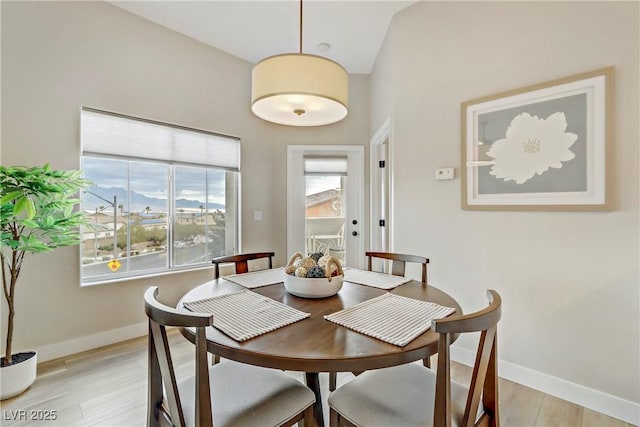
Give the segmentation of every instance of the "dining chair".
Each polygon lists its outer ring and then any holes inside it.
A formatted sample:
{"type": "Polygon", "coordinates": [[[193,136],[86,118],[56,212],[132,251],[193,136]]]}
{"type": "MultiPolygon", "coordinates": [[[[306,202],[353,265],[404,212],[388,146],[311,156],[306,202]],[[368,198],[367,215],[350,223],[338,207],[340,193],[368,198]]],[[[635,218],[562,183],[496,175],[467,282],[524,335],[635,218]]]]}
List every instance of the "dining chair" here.
{"type": "MultiPolygon", "coordinates": [[[[264,259],[268,259],[268,267],[269,269],[273,268],[273,262],[272,260],[275,255],[275,252],[259,252],[253,253],[238,254],[213,258],[212,262],[214,265],[214,279],[218,279],[220,276],[220,264],[226,264],[235,263],[235,274],[240,274],[249,272],[249,261],[264,259]]],[[[215,354],[212,354],[212,364],[219,363],[220,359],[219,355],[215,354]]]]}
{"type": "MultiPolygon", "coordinates": [[[[410,262],[421,264],[422,270],[421,281],[425,286],[427,283],[427,265],[430,259],[420,256],[396,253],[367,251],[365,254],[367,258],[367,268],[369,271],[373,271],[373,259],[376,258],[390,260],[392,261],[391,272],[392,275],[405,277],[406,263],[410,262]]],[[[329,372],[329,390],[333,392],[336,388],[337,382],[337,372],[329,372]]],[[[423,364],[426,368],[431,366],[429,357],[423,360],[423,364]]]]}
{"type": "Polygon", "coordinates": [[[338,255],[339,258],[343,258],[345,250],[345,227],[346,223],[343,222],[339,228],[336,235],[337,237],[332,245],[329,249],[329,253],[333,256],[338,255]]]}
{"type": "Polygon", "coordinates": [[[438,319],[432,322],[432,329],[439,334],[437,372],[412,363],[384,369],[368,371],[350,381],[329,395],[330,427],[345,426],[456,426],[467,427],[476,426],[499,427],[498,387],[496,341],[497,324],[501,316],[501,298],[495,290],[488,290],[489,306],[474,313],[438,319]],[[453,334],[481,332],[469,388],[450,379],[450,346],[453,334]]]}
{"type": "Polygon", "coordinates": [[[376,258],[390,260],[392,261],[391,270],[391,274],[397,276],[405,276],[406,263],[417,263],[421,264],[422,271],[421,280],[423,284],[427,284],[427,264],[429,263],[429,259],[421,256],[386,252],[375,252],[369,251],[365,253],[367,260],[367,267],[369,271],[373,271],[373,259],[376,258]]]}
{"type": "MultiPolygon", "coordinates": [[[[421,256],[405,254],[384,252],[364,252],[367,258],[368,270],[373,271],[373,259],[376,258],[390,260],[392,261],[391,270],[391,274],[404,277],[407,263],[416,263],[421,264],[421,281],[425,286],[427,283],[427,264],[429,263],[429,259],[421,256]]],[[[426,357],[423,361],[423,365],[426,367],[430,367],[430,359],[426,357]]]]}
{"type": "Polygon", "coordinates": [[[144,293],[144,306],[149,322],[147,427],[156,427],[161,425],[211,427],[232,426],[290,426],[301,420],[312,426],[314,393],[302,383],[281,371],[227,361],[212,366],[208,366],[205,328],[213,325],[213,314],[184,312],[164,305],[156,299],[158,287],[151,287],[144,293]],[[195,329],[195,373],[177,381],[166,331],[167,326],[195,329]]]}
{"type": "Polygon", "coordinates": [[[269,269],[273,268],[273,262],[272,260],[275,255],[275,252],[260,252],[256,253],[252,253],[238,254],[213,258],[212,262],[214,265],[214,279],[218,279],[220,276],[220,270],[219,268],[220,264],[233,263],[235,264],[235,273],[240,274],[249,272],[249,267],[248,262],[260,259],[268,259],[268,267],[269,269]]]}

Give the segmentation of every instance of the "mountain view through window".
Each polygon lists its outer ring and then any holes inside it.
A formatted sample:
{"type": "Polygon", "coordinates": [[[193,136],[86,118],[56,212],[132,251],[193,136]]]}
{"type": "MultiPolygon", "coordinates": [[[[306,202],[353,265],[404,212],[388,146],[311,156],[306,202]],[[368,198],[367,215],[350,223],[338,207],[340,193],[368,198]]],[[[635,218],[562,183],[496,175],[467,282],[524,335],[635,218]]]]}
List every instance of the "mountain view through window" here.
{"type": "Polygon", "coordinates": [[[235,186],[235,173],[212,168],[171,165],[167,163],[84,156],[82,167],[84,176],[95,184],[82,195],[82,208],[87,214],[93,224],[93,230],[84,230],[81,248],[82,256],[82,280],[86,283],[198,266],[209,265],[211,258],[233,252],[235,237],[235,222],[232,218],[227,225],[228,215],[235,215],[234,195],[228,194],[228,189],[235,186]]]}

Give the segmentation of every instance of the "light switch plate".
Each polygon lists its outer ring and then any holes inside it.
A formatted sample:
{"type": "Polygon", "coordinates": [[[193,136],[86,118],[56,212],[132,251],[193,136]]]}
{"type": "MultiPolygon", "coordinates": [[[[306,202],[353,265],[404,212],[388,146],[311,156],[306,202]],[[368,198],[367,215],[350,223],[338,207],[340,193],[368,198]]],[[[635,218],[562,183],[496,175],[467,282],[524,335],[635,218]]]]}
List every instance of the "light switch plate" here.
{"type": "Polygon", "coordinates": [[[450,180],[454,179],[454,168],[443,168],[439,169],[436,169],[435,174],[436,181],[437,180],[450,180]]]}

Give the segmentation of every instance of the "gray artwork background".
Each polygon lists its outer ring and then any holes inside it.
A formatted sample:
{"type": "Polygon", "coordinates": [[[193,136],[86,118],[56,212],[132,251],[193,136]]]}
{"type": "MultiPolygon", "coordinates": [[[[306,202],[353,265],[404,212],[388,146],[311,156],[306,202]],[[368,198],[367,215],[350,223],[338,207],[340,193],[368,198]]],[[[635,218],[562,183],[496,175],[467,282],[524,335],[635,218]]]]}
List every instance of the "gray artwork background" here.
{"type": "MultiPolygon", "coordinates": [[[[504,138],[511,121],[518,115],[525,112],[544,119],[557,112],[564,112],[568,126],[566,132],[577,134],[578,138],[570,148],[575,155],[574,159],[562,163],[562,169],[550,168],[541,175],[536,175],[522,184],[517,184],[513,181],[506,181],[489,174],[492,166],[478,166],[478,194],[540,193],[549,192],[574,192],[587,190],[586,124],[587,98],[586,93],[566,97],[482,114],[478,115],[478,128],[479,138],[483,143],[482,151],[488,150],[493,142],[504,138]]],[[[483,155],[478,160],[492,160],[489,156],[483,155]]]]}

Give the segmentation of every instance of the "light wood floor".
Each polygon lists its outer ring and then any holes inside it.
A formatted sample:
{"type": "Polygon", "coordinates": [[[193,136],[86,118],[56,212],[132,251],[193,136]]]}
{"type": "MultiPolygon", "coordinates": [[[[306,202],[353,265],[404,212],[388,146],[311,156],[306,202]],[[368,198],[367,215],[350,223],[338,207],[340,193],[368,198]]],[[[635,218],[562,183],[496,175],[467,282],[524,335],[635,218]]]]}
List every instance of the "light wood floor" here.
{"type": "MultiPolygon", "coordinates": [[[[140,338],[44,363],[39,366],[37,381],[22,395],[0,402],[1,411],[0,426],[133,426],[144,426],[146,418],[145,412],[147,367],[146,352],[146,338],[140,338]],[[57,419],[52,421],[12,420],[20,411],[24,411],[28,418],[39,411],[55,411],[57,419]]],[[[506,427],[632,427],[626,423],[571,403],[506,380],[501,380],[500,385],[501,424],[506,427]]],[[[174,330],[170,334],[177,377],[193,372],[193,346],[174,330]]],[[[451,373],[459,382],[466,382],[471,369],[455,363],[451,373]]],[[[321,375],[321,384],[324,398],[328,393],[328,375],[321,375]]],[[[338,385],[350,379],[351,374],[339,374],[338,385]]],[[[302,379],[302,375],[293,372],[289,374],[302,379]]]]}

